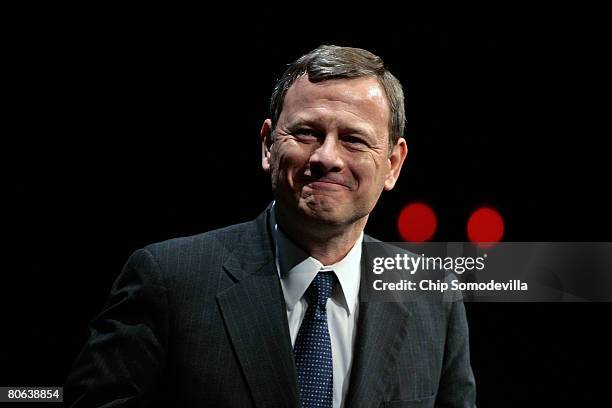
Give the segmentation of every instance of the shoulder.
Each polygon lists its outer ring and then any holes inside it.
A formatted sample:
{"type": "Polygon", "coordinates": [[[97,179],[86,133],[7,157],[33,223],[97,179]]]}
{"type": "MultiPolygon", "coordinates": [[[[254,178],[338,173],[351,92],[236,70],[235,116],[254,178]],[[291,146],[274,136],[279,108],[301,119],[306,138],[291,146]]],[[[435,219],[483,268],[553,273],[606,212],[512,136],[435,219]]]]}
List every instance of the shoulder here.
{"type": "Polygon", "coordinates": [[[250,232],[256,229],[254,225],[255,221],[250,221],[194,235],[174,238],[163,241],[150,244],[144,247],[143,250],[149,252],[153,258],[160,262],[169,262],[176,261],[181,258],[196,256],[198,255],[219,256],[232,251],[236,244],[240,242],[245,235],[250,235],[250,232]]]}
{"type": "Polygon", "coordinates": [[[136,287],[150,298],[158,298],[162,292],[173,310],[190,310],[194,301],[201,305],[209,301],[213,301],[217,292],[231,285],[231,280],[224,271],[224,265],[234,254],[241,241],[256,228],[256,220],[190,236],[175,238],[151,244],[137,250],[131,255],[115,283],[116,287],[136,287]]]}
{"type": "Polygon", "coordinates": [[[162,275],[185,278],[200,273],[206,274],[211,271],[217,271],[231,259],[232,263],[245,263],[258,261],[252,258],[266,258],[271,256],[271,247],[268,226],[268,211],[266,210],[253,220],[191,236],[176,238],[151,244],[143,248],[158,265],[162,275]]]}

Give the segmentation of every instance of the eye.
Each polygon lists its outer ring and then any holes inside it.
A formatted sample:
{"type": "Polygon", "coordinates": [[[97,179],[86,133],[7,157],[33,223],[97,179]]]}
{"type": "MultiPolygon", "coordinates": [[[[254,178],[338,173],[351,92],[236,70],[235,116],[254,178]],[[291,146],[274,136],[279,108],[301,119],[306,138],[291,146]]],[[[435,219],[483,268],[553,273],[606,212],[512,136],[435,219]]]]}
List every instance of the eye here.
{"type": "Polygon", "coordinates": [[[363,146],[367,146],[367,143],[361,138],[357,136],[349,135],[348,135],[343,138],[345,142],[349,143],[349,144],[357,146],[361,145],[363,146]]]}
{"type": "Polygon", "coordinates": [[[308,128],[299,128],[293,132],[293,135],[297,138],[304,141],[313,141],[317,140],[317,136],[313,130],[308,128]]]}

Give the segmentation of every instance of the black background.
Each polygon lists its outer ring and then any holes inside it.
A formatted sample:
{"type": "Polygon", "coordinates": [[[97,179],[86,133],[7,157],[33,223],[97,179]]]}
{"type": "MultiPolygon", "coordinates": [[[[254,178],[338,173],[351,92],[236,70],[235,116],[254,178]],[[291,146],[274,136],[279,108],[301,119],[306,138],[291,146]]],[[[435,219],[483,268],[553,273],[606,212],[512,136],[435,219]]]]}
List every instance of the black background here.
{"type": "MultiPolygon", "coordinates": [[[[439,216],[435,241],[464,241],[468,215],[482,204],[498,208],[506,222],[505,241],[612,241],[607,140],[610,136],[610,21],[594,13],[588,19],[569,13],[563,18],[528,13],[485,19],[475,17],[431,23],[390,22],[373,25],[364,20],[265,16],[253,12],[249,26],[231,17],[213,26],[216,17],[205,13],[189,17],[189,12],[166,14],[161,10],[153,15],[139,12],[104,15],[87,10],[79,18],[43,16],[15,29],[8,38],[12,53],[6,62],[17,69],[9,79],[17,90],[12,104],[17,125],[6,136],[2,156],[8,183],[6,219],[10,267],[3,274],[0,385],[61,385],[87,335],[87,325],[103,305],[111,285],[130,253],[148,243],[201,232],[254,218],[272,200],[268,180],[260,168],[259,130],[266,115],[271,89],[287,63],[322,43],[363,47],[381,56],[403,84],[406,93],[408,158],[396,189],[384,195],[372,215],[366,232],[386,241],[400,240],[394,224],[403,205],[418,199],[429,203],[439,216]]],[[[555,406],[607,406],[612,400],[608,387],[612,362],[611,304],[480,304],[467,304],[471,333],[472,362],[478,385],[479,407],[555,406]]]]}

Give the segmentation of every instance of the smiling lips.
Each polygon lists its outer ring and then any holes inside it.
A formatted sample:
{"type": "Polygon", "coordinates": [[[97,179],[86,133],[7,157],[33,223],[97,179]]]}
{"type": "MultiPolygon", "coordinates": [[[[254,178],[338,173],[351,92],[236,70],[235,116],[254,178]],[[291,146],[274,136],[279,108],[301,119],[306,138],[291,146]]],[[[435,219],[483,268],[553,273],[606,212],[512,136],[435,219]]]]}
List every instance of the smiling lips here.
{"type": "Polygon", "coordinates": [[[344,180],[340,180],[336,178],[328,177],[324,177],[314,180],[310,181],[306,181],[304,185],[314,190],[329,191],[340,191],[351,190],[344,180]]]}

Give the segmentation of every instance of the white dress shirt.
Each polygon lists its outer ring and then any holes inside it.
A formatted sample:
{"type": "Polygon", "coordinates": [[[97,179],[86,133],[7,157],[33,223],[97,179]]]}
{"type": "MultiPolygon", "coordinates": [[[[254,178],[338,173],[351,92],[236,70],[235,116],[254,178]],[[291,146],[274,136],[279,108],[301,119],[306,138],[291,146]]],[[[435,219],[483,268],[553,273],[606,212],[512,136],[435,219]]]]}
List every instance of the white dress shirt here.
{"type": "Polygon", "coordinates": [[[270,212],[270,219],[273,242],[276,250],[276,263],[286,304],[287,315],[292,345],[294,345],[301,324],[308,306],[304,294],[319,271],[333,270],[337,277],[339,284],[335,285],[333,293],[326,305],[332,352],[333,376],[333,408],[343,408],[348,387],[353,356],[353,350],[356,331],[359,304],[358,297],[360,282],[360,274],[363,231],[359,237],[353,247],[345,257],[334,265],[324,265],[293,243],[281,230],[276,223],[274,204],[270,212]]]}

